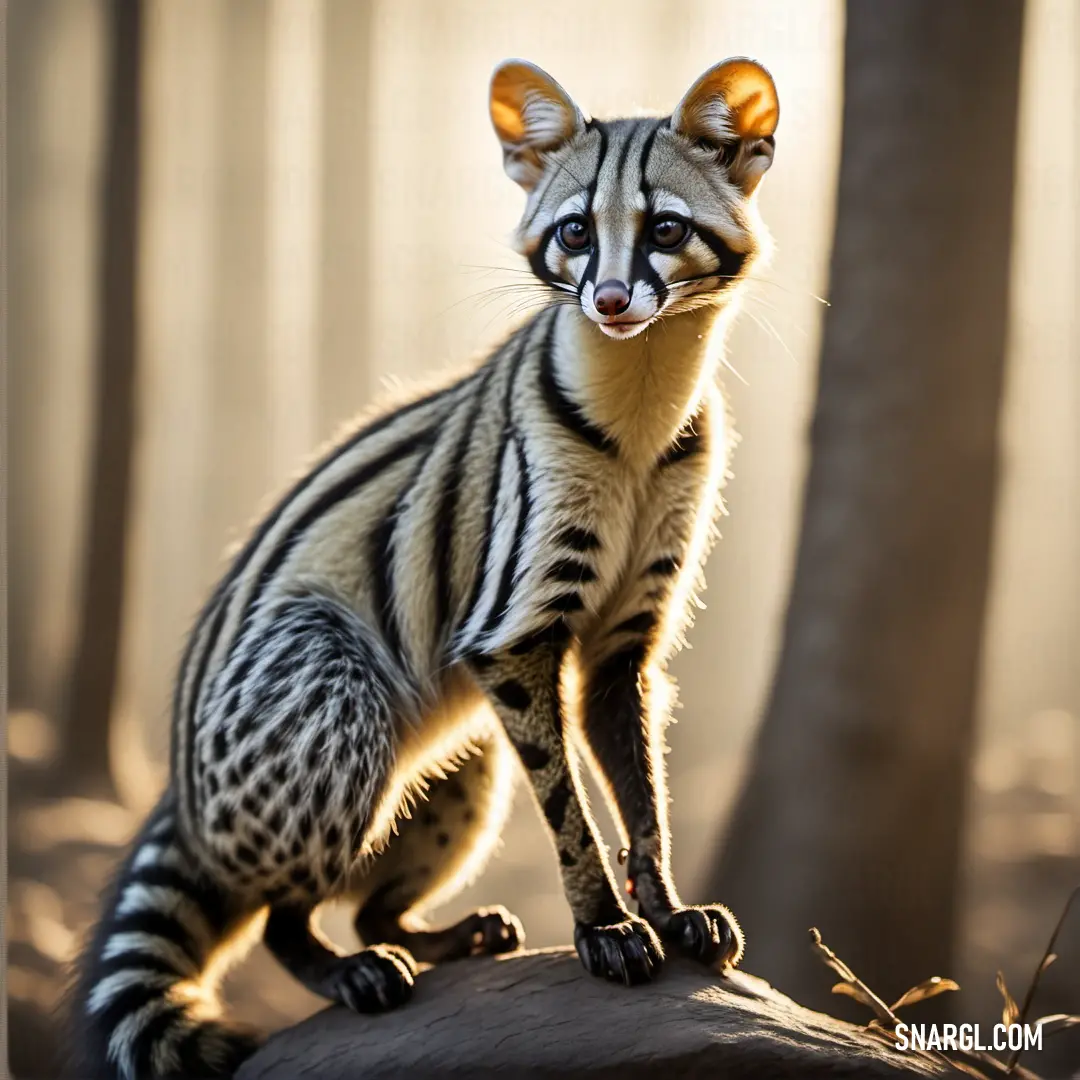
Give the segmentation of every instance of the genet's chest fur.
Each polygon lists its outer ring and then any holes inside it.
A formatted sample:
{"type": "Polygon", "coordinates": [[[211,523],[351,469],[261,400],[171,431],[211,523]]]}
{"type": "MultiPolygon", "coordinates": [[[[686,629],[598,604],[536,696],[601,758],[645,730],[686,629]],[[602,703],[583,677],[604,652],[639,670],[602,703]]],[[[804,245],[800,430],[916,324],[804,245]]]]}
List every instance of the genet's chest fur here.
{"type": "MultiPolygon", "coordinates": [[[[596,449],[548,438],[536,454],[529,518],[511,604],[498,634],[483,643],[487,652],[510,646],[561,616],[584,645],[610,627],[615,616],[651,590],[642,588],[642,579],[649,567],[662,562],[675,567],[672,577],[686,570],[695,578],[718,507],[720,483],[725,472],[727,445],[724,404],[718,391],[711,386],[695,415],[665,450],[646,461],[627,461],[623,455],[597,453],[596,449]]],[[[666,598],[655,596],[641,602],[662,608],[666,598]]]]}

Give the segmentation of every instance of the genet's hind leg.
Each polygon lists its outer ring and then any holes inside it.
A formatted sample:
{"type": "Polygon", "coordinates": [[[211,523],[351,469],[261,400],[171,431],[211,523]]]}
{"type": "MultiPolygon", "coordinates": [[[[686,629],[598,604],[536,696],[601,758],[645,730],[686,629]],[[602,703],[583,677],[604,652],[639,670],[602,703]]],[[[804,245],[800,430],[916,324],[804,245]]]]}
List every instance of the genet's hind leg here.
{"type": "Polygon", "coordinates": [[[311,906],[296,904],[272,907],[268,917],[263,939],[271,953],[310,991],[361,1013],[380,1012],[403,1004],[411,998],[416,970],[415,962],[407,951],[390,945],[372,947],[350,955],[340,953],[313,927],[311,906]]]}
{"type": "Polygon", "coordinates": [[[471,755],[457,771],[431,785],[427,799],[414,807],[411,818],[401,819],[385,850],[375,857],[360,884],[361,906],[356,918],[356,929],[363,942],[385,942],[406,947],[420,962],[435,963],[476,955],[509,952],[524,944],[524,932],[518,919],[501,907],[482,908],[451,926],[440,929],[429,928],[416,911],[448,899],[480,872],[493,850],[510,806],[514,773],[510,749],[500,736],[482,742],[482,753],[471,755]]]}
{"type": "Polygon", "coordinates": [[[362,1012],[395,1007],[411,995],[414,962],[403,949],[368,949],[354,956],[341,956],[311,927],[310,914],[324,900],[343,894],[356,853],[363,846],[376,808],[386,789],[395,753],[395,722],[403,679],[373,633],[354,612],[327,595],[287,596],[259,610],[223,669],[196,745],[198,803],[205,828],[204,846],[231,890],[270,908],[264,938],[271,952],[306,988],[362,1012]]]}

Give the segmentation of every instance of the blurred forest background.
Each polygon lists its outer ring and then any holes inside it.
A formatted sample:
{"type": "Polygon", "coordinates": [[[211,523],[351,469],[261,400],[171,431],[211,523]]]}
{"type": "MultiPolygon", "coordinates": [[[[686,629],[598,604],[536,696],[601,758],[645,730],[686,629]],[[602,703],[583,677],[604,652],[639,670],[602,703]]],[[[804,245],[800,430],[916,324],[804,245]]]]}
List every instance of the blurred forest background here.
{"type": "MultiPolygon", "coordinates": [[[[685,899],[730,901],[750,933],[746,966],[806,1003],[861,1019],[853,1003],[833,998],[805,943],[809,924],[886,999],[934,973],[959,979],[952,1019],[995,1022],[997,967],[1020,997],[1080,866],[1080,7],[1072,0],[865,1],[620,0],[619,4],[480,0],[15,0],[7,5],[8,513],[8,1000],[13,1073],[46,1077],[63,974],[122,846],[164,783],[170,679],[191,620],[249,521],[316,447],[385,386],[479,352],[503,335],[517,313],[498,290],[519,263],[506,241],[521,208],[487,121],[487,77],[499,58],[520,54],[548,68],[593,115],[670,110],[700,71],[733,52],[759,57],[775,74],[782,107],[777,156],[760,198],[777,247],[733,332],[725,380],[741,434],[723,527],[690,648],[675,660],[683,705],[669,734],[675,872],[685,899]]],[[[521,915],[533,946],[568,941],[571,928],[550,852],[528,797],[521,791],[498,858],[454,908],[497,900],[521,915]]],[[[320,1006],[260,953],[228,983],[237,1013],[277,1028],[320,1006]]],[[[1064,934],[1035,1012],[1080,1011],[1080,918],[1064,934]]],[[[1080,1060],[1075,1032],[1027,1065],[1060,1076],[1080,1060]]]]}

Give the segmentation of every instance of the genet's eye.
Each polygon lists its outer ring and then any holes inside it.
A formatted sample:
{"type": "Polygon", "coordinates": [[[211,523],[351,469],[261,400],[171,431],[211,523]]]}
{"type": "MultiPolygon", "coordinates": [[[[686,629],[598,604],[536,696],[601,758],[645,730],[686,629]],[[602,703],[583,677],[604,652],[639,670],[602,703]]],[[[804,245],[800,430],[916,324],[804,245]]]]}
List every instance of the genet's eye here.
{"type": "Polygon", "coordinates": [[[651,226],[650,235],[651,242],[658,248],[668,250],[676,248],[686,239],[689,230],[685,222],[675,218],[663,218],[655,221],[651,226]]]}
{"type": "Polygon", "coordinates": [[[570,252],[579,252],[587,249],[590,245],[589,227],[585,219],[580,217],[576,217],[565,220],[558,228],[558,238],[563,247],[570,252]]]}

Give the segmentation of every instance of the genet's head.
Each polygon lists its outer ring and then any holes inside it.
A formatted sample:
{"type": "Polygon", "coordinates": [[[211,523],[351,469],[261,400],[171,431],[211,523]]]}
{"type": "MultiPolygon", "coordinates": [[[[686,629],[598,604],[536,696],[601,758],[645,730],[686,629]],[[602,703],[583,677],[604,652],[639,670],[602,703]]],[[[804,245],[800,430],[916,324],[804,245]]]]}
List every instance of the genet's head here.
{"type": "Polygon", "coordinates": [[[764,233],[752,201],[758,184],[772,162],[779,107],[773,79],[763,67],[750,59],[732,58],[710,69],[696,81],[669,117],[604,121],[588,120],[563,88],[540,68],[521,60],[505,60],[493,74],[490,95],[491,118],[503,148],[506,171],[529,195],[514,239],[540,281],[577,299],[583,313],[612,338],[630,338],[660,316],[726,302],[761,250],[764,233]]]}

